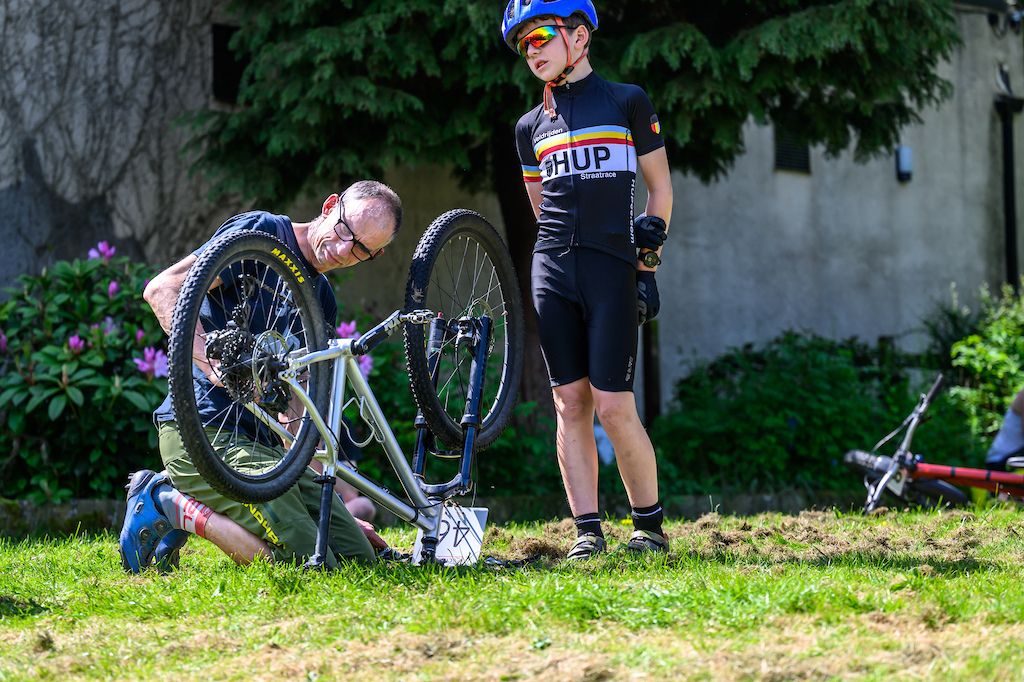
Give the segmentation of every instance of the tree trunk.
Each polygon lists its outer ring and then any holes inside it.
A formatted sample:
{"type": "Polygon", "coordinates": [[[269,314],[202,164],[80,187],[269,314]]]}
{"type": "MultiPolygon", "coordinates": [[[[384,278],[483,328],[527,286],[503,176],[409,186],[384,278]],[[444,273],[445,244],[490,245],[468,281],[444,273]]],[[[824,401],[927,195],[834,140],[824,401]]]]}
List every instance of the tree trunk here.
{"type": "Polygon", "coordinates": [[[514,136],[511,129],[508,135],[493,135],[491,143],[493,174],[507,236],[508,245],[518,276],[524,305],[526,337],[526,347],[521,397],[523,401],[531,401],[537,403],[537,409],[522,422],[524,426],[534,427],[539,417],[555,418],[550,384],[540,349],[536,321],[531,297],[530,274],[533,248],[537,238],[537,223],[522,181],[521,165],[515,152],[514,136]]]}

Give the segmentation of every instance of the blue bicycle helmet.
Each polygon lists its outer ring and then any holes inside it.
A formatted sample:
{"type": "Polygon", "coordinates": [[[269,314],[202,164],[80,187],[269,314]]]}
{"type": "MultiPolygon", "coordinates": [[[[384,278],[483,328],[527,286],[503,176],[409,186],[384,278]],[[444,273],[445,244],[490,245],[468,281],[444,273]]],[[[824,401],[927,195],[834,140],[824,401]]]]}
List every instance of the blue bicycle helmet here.
{"type": "Polygon", "coordinates": [[[550,15],[563,18],[567,18],[577,12],[582,13],[589,24],[588,28],[592,31],[598,28],[598,19],[595,7],[592,0],[510,0],[504,13],[501,28],[504,41],[513,52],[517,52],[515,41],[519,30],[522,25],[537,17],[550,15]]]}

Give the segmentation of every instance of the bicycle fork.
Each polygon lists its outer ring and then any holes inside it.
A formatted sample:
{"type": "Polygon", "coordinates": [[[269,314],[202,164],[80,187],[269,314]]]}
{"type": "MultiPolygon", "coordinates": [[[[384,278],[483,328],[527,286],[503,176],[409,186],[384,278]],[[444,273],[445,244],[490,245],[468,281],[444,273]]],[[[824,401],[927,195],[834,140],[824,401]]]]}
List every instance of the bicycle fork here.
{"type": "MultiPolygon", "coordinates": [[[[420,489],[427,499],[439,505],[452,496],[468,493],[472,489],[471,473],[475,448],[476,434],[480,427],[480,407],[487,354],[491,340],[492,320],[487,316],[482,316],[477,322],[470,317],[455,322],[458,333],[456,346],[464,345],[471,356],[470,377],[465,410],[460,423],[464,432],[464,442],[460,460],[459,473],[449,482],[441,484],[427,484],[423,482],[427,445],[427,425],[421,414],[417,413],[416,424],[418,431],[415,447],[412,471],[420,489]]],[[[329,550],[330,526],[336,478],[334,463],[325,466],[322,474],[314,479],[322,488],[315,552],[305,564],[305,568],[322,568],[329,550]]],[[[429,359],[433,379],[436,385],[441,346],[449,328],[442,320],[436,319],[431,322],[429,359]]],[[[436,555],[439,524],[434,524],[433,529],[424,533],[421,542],[421,558],[425,561],[432,561],[436,555]]]]}
{"type": "MultiPolygon", "coordinates": [[[[417,414],[415,423],[418,430],[413,459],[413,472],[428,498],[441,504],[451,496],[469,493],[472,487],[471,472],[474,457],[476,434],[480,427],[480,407],[487,354],[491,339],[492,320],[487,316],[482,316],[477,324],[471,319],[459,321],[458,325],[473,325],[472,330],[459,326],[457,346],[466,340],[472,341],[466,351],[472,354],[469,384],[465,410],[460,423],[465,434],[460,460],[459,473],[448,483],[436,485],[423,483],[429,429],[421,413],[417,414]]],[[[444,321],[435,319],[431,324],[428,360],[435,387],[437,382],[440,351],[446,332],[444,321]]],[[[421,560],[434,561],[438,539],[438,526],[431,533],[425,533],[421,539],[421,560]]]]}

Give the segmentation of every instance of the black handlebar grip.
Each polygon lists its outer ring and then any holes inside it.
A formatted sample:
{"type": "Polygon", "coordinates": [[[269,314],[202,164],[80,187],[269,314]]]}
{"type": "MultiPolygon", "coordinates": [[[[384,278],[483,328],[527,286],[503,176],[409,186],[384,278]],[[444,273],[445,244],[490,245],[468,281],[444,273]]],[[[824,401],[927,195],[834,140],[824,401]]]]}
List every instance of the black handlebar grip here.
{"type": "Polygon", "coordinates": [[[935,381],[929,390],[926,396],[925,400],[926,404],[930,404],[939,390],[942,385],[944,381],[944,375],[940,373],[937,376],[935,381]]]}
{"type": "Polygon", "coordinates": [[[379,343],[393,333],[400,323],[401,311],[396,311],[376,326],[364,334],[356,341],[352,344],[352,350],[355,355],[363,355],[367,353],[371,350],[379,343]]]}

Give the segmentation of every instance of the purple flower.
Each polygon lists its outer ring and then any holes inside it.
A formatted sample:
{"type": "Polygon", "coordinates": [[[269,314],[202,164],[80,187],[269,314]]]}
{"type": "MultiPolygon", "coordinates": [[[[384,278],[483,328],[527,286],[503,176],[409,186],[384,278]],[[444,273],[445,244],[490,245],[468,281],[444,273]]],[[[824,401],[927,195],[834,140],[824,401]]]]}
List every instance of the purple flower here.
{"type": "Polygon", "coordinates": [[[7,348],[7,339],[6,335],[2,332],[0,332],[0,353],[5,352],[7,348]]]}
{"type": "Polygon", "coordinates": [[[153,347],[148,347],[144,349],[144,357],[133,359],[139,370],[151,379],[155,377],[167,377],[167,357],[163,350],[154,349],[153,347]]]}
{"type": "Polygon", "coordinates": [[[144,330],[140,329],[136,331],[136,343],[140,345],[141,345],[143,338],[145,334],[144,330]]]}
{"type": "Polygon", "coordinates": [[[91,249],[89,250],[88,255],[90,259],[101,258],[105,264],[109,262],[116,252],[116,248],[109,245],[105,240],[98,243],[97,248],[91,249]]]}
{"type": "Polygon", "coordinates": [[[373,366],[373,358],[368,355],[363,355],[359,357],[358,362],[360,370],[364,377],[368,379],[373,366]]]}
{"type": "Polygon", "coordinates": [[[108,287],[108,296],[112,301],[119,292],[119,285],[115,280],[111,280],[108,287]]]}
{"type": "MultiPolygon", "coordinates": [[[[107,316],[104,321],[103,326],[103,335],[109,335],[117,333],[120,329],[120,325],[114,321],[114,320],[111,316],[107,316]]],[[[97,328],[98,325],[94,325],[93,328],[97,328]]]]}
{"type": "Polygon", "coordinates": [[[356,328],[357,324],[355,320],[345,323],[344,322],[336,328],[336,330],[340,338],[345,339],[355,338],[359,336],[359,334],[356,328]]]}
{"type": "Polygon", "coordinates": [[[80,354],[85,348],[85,341],[75,334],[69,338],[68,343],[70,351],[75,355],[80,354]]]}

